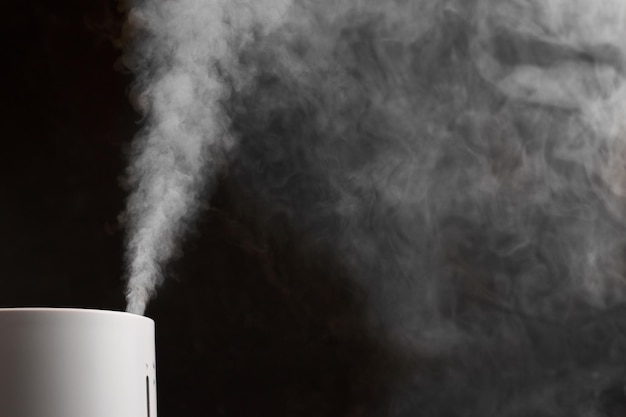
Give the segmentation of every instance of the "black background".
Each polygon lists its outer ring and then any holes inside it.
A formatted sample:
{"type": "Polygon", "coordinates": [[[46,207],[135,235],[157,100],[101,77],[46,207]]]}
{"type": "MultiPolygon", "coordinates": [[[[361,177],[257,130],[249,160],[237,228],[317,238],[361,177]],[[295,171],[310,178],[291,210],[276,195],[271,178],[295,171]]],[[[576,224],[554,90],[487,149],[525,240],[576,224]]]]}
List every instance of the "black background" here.
{"type": "MultiPolygon", "coordinates": [[[[364,323],[364,295],[349,285],[341,266],[329,255],[307,246],[306,239],[277,220],[261,232],[255,218],[264,208],[245,200],[223,179],[198,225],[198,232],[185,243],[185,256],[170,269],[168,280],[146,313],[157,322],[159,415],[164,417],[189,415],[262,416],[356,416],[377,414],[379,401],[401,372],[398,361],[364,323]]],[[[123,231],[117,220],[127,194],[120,185],[125,165],[125,152],[140,124],[139,117],[129,105],[127,92],[133,77],[115,68],[119,53],[111,41],[118,36],[121,18],[111,0],[34,0],[4,2],[4,45],[2,171],[0,215],[2,275],[0,281],[0,307],[33,306],[82,307],[124,310],[123,231]]]]}

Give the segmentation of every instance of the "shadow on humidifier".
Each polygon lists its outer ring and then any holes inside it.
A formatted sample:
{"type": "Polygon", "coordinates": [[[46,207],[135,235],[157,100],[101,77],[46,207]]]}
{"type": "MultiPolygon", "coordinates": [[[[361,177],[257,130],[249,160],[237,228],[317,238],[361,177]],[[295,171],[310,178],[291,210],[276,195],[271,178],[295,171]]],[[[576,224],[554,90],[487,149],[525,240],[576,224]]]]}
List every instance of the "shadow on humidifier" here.
{"type": "Polygon", "coordinates": [[[42,308],[11,308],[0,310],[0,417],[156,417],[155,323],[149,318],[128,313],[98,310],[42,308]]]}

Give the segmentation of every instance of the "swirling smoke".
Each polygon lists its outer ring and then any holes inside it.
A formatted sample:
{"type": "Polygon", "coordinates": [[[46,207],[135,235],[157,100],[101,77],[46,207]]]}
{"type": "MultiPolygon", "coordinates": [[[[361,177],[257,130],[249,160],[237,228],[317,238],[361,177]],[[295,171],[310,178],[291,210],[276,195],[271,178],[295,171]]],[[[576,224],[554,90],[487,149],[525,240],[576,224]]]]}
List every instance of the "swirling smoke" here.
{"type": "Polygon", "coordinates": [[[436,359],[437,366],[399,388],[387,415],[490,415],[509,416],[548,415],[596,416],[604,388],[626,377],[624,326],[626,230],[626,150],[623,113],[626,106],[626,0],[570,0],[327,0],[243,1],[177,0],[135,2],[129,14],[131,47],[126,64],[137,73],[136,98],[147,117],[129,173],[133,189],[128,206],[129,311],[141,313],[161,280],[161,270],[172,258],[221,165],[229,165],[229,174],[303,231],[316,236],[348,265],[356,282],[370,294],[371,320],[399,344],[436,359]]]}

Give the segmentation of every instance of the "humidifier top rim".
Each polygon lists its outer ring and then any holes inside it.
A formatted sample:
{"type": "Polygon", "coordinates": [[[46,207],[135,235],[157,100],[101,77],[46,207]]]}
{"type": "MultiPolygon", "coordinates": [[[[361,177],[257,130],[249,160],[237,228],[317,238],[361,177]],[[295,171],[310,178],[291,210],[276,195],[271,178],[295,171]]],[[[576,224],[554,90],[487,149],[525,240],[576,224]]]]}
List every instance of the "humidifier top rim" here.
{"type": "Polygon", "coordinates": [[[99,309],[83,308],[72,308],[40,307],[4,307],[0,309],[0,314],[9,313],[38,313],[55,314],[59,313],[72,314],[82,314],[107,315],[124,316],[127,318],[133,318],[153,321],[150,318],[132,313],[120,311],[99,309]]]}

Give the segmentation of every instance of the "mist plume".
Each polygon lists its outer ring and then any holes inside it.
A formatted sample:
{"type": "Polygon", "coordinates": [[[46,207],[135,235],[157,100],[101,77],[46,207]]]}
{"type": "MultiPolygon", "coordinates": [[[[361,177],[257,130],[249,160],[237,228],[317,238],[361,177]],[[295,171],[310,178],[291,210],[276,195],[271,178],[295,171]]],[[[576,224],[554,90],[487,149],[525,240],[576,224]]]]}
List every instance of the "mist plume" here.
{"type": "Polygon", "coordinates": [[[288,2],[182,1],[137,3],[129,16],[139,22],[136,51],[128,65],[138,73],[138,98],[147,115],[131,174],[135,190],[129,201],[129,310],[140,313],[160,279],[159,268],[166,264],[205,197],[198,197],[223,163],[231,180],[345,262],[357,284],[368,292],[372,326],[398,345],[431,358],[433,365],[396,391],[385,416],[494,415],[600,415],[598,399],[626,377],[625,265],[626,241],[626,145],[624,141],[626,1],[532,0],[295,0],[288,2]]]}
{"type": "MultiPolygon", "coordinates": [[[[182,239],[198,214],[206,193],[220,168],[232,141],[227,130],[228,122],[218,104],[227,93],[218,76],[218,63],[225,65],[229,62],[229,34],[237,27],[243,33],[250,20],[246,17],[265,2],[259,0],[253,8],[222,0],[188,0],[158,1],[141,0],[128,4],[128,21],[125,29],[127,50],[123,63],[134,72],[137,78],[133,93],[135,103],[144,115],[144,127],[136,139],[128,176],[129,185],[132,190],[124,217],[127,224],[127,250],[128,268],[127,311],[142,315],[147,303],[163,279],[163,269],[177,254],[182,239]]],[[[265,14],[275,12],[276,5],[265,5],[265,14]]]]}

